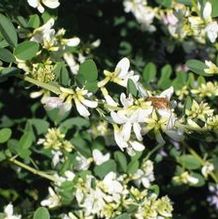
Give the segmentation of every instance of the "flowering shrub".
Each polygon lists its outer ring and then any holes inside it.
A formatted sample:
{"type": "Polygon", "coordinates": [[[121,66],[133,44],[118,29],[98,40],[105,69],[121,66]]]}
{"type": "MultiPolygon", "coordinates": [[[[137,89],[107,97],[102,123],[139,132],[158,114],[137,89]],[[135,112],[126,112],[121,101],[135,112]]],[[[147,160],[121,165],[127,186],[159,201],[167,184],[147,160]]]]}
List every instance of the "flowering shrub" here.
{"type": "Polygon", "coordinates": [[[40,219],[58,218],[63,219],[125,219],[129,218],[146,219],[174,219],[217,218],[218,210],[218,104],[218,85],[217,81],[218,67],[217,51],[218,25],[217,21],[218,9],[216,0],[154,0],[125,0],[121,1],[98,0],[94,1],[40,0],[1,0],[0,5],[0,132],[0,161],[1,169],[0,192],[0,218],[7,219],[33,218],[40,219]]]}

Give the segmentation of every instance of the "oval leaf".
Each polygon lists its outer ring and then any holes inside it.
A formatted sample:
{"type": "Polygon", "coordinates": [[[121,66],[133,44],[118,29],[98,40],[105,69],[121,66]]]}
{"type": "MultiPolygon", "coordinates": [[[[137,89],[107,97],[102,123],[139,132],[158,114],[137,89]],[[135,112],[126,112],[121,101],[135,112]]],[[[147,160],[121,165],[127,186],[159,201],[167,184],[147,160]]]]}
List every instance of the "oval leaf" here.
{"type": "Polygon", "coordinates": [[[0,48],[0,60],[2,60],[2,61],[10,63],[15,61],[15,58],[12,53],[8,50],[4,48],[0,48]]]}
{"type": "Polygon", "coordinates": [[[155,78],[157,71],[157,69],[154,63],[150,62],[151,63],[148,63],[145,67],[143,71],[143,78],[145,83],[148,84],[151,82],[152,82],[156,79],[155,78]]]}
{"type": "Polygon", "coordinates": [[[44,207],[40,207],[35,211],[33,219],[50,219],[50,215],[48,210],[44,207]]]}
{"type": "Polygon", "coordinates": [[[129,93],[136,97],[137,95],[137,89],[135,83],[130,79],[128,79],[127,85],[127,89],[128,93],[129,93]]]}
{"type": "Polygon", "coordinates": [[[4,128],[0,130],[0,143],[4,143],[8,141],[10,139],[11,135],[12,134],[11,129],[7,128],[4,128]]]}
{"type": "Polygon", "coordinates": [[[187,67],[192,71],[197,74],[205,76],[209,76],[204,72],[205,67],[206,68],[208,67],[202,62],[198,60],[192,59],[190,61],[189,59],[186,63],[187,67]]]}
{"type": "Polygon", "coordinates": [[[0,14],[0,31],[5,40],[9,43],[8,44],[12,46],[12,47],[16,47],[17,43],[17,35],[16,30],[13,25],[11,21],[6,17],[4,15],[0,14]]]}
{"type": "Polygon", "coordinates": [[[122,171],[122,172],[126,172],[127,170],[127,160],[125,155],[123,155],[125,154],[119,151],[118,151],[114,153],[114,157],[116,161],[117,162],[119,167],[122,171]]]}
{"type": "Polygon", "coordinates": [[[18,59],[23,60],[29,60],[33,58],[35,56],[39,49],[39,45],[36,42],[26,41],[18,45],[15,49],[15,55],[18,59]]]}
{"type": "Polygon", "coordinates": [[[98,74],[97,68],[95,62],[91,59],[89,59],[87,60],[83,63],[80,65],[79,72],[78,76],[82,76],[82,79],[83,77],[85,81],[92,82],[97,80],[98,74]]]}
{"type": "Polygon", "coordinates": [[[192,170],[197,169],[201,167],[201,164],[199,160],[197,159],[192,155],[182,155],[179,159],[179,163],[180,161],[181,165],[188,169],[192,170]]]}

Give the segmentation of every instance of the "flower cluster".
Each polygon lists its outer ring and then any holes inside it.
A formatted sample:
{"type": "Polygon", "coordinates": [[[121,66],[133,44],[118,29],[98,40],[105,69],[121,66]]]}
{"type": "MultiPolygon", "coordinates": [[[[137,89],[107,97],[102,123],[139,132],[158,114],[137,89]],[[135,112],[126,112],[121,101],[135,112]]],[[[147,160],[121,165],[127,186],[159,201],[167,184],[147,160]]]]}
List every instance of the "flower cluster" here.
{"type": "Polygon", "coordinates": [[[211,43],[215,42],[218,36],[218,23],[212,17],[212,6],[209,0],[203,3],[197,2],[193,2],[192,6],[183,4],[177,1],[170,1],[171,3],[164,8],[149,6],[147,0],[124,0],[123,5],[124,3],[125,12],[132,12],[138,22],[142,25],[142,29],[149,31],[155,31],[156,27],[154,23],[154,18],[156,18],[162,25],[165,30],[174,38],[179,40],[183,40],[190,37],[201,43],[205,43],[207,38],[208,38],[211,43]]]}

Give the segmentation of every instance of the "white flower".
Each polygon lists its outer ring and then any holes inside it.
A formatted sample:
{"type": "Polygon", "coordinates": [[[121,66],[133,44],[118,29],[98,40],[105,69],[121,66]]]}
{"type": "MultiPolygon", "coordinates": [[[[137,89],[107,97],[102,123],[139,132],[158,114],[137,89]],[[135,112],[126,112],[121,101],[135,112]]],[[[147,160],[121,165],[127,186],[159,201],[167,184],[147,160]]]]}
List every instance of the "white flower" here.
{"type": "Polygon", "coordinates": [[[44,45],[42,46],[47,49],[54,50],[54,51],[58,50],[58,47],[56,46],[55,31],[52,27],[53,27],[54,23],[55,22],[53,18],[50,18],[45,24],[40,27],[35,29],[32,34],[30,41],[33,41],[44,45]]]}
{"type": "Polygon", "coordinates": [[[123,187],[121,183],[116,179],[116,173],[112,172],[109,173],[104,177],[103,182],[106,186],[107,188],[107,192],[110,194],[117,193],[121,194],[123,189],[123,187]]]}
{"type": "Polygon", "coordinates": [[[106,204],[104,200],[105,196],[105,195],[101,190],[97,188],[96,190],[92,189],[91,190],[89,194],[86,197],[83,204],[80,205],[85,208],[85,211],[87,215],[95,214],[99,214],[102,209],[103,209],[106,204]]]}
{"type": "Polygon", "coordinates": [[[156,28],[152,25],[154,17],[155,17],[155,9],[152,8],[147,6],[147,1],[145,0],[125,0],[123,4],[124,4],[124,8],[125,12],[132,12],[134,15],[136,19],[141,25],[143,30],[147,30],[150,32],[152,32],[156,30],[156,28]]]}
{"type": "Polygon", "coordinates": [[[13,206],[11,203],[9,204],[8,205],[4,207],[4,212],[5,216],[4,219],[21,219],[21,215],[14,215],[13,210],[13,206]]]}
{"type": "Polygon", "coordinates": [[[212,172],[215,168],[213,164],[207,161],[203,166],[201,170],[202,174],[205,178],[208,178],[208,176],[211,172],[212,174],[212,172]]]}
{"type": "Polygon", "coordinates": [[[120,60],[117,64],[115,69],[114,72],[110,72],[106,70],[104,70],[105,79],[104,79],[98,83],[98,86],[101,87],[105,86],[109,81],[111,81],[125,87],[127,87],[128,78],[129,79],[131,79],[136,85],[139,79],[139,75],[134,75],[134,73],[133,71],[129,71],[130,63],[129,59],[125,57],[124,58],[120,60]]]}
{"type": "Polygon", "coordinates": [[[79,153],[76,157],[76,161],[75,168],[77,170],[87,170],[89,167],[92,161],[92,158],[88,158],[88,159],[82,155],[80,154],[79,153]]]}
{"type": "Polygon", "coordinates": [[[113,107],[117,107],[118,103],[117,104],[109,94],[106,88],[104,86],[103,88],[102,86],[101,91],[104,97],[105,101],[109,108],[109,111],[111,106],[113,109],[113,107]]]}
{"type": "Polygon", "coordinates": [[[44,104],[44,108],[49,111],[57,108],[57,109],[61,110],[59,111],[60,115],[64,115],[66,112],[70,111],[71,107],[72,106],[68,103],[67,102],[63,102],[63,100],[58,97],[54,97],[46,96],[41,99],[42,104],[44,104]]]}
{"type": "Polygon", "coordinates": [[[195,185],[199,182],[199,179],[191,175],[190,174],[188,171],[183,172],[181,175],[177,176],[174,176],[173,179],[174,181],[180,184],[182,183],[186,184],[195,185]]]}
{"type": "Polygon", "coordinates": [[[68,170],[64,172],[64,174],[66,178],[67,181],[72,181],[75,177],[75,176],[74,172],[68,170]]]}
{"type": "Polygon", "coordinates": [[[46,199],[42,201],[41,200],[41,205],[44,206],[48,206],[46,207],[52,208],[56,207],[60,205],[60,198],[50,186],[48,189],[49,193],[49,197],[46,199]]]}
{"type": "Polygon", "coordinates": [[[209,39],[211,43],[215,43],[216,40],[218,36],[218,23],[216,21],[212,21],[214,22],[211,22],[206,26],[205,31],[207,35],[207,36],[209,39]]]}
{"type": "Polygon", "coordinates": [[[132,109],[131,106],[133,106],[133,98],[130,96],[127,98],[123,92],[120,96],[120,99],[122,104],[124,108],[115,112],[111,112],[111,116],[114,122],[115,123],[121,125],[122,125],[122,131],[121,135],[124,137],[125,141],[128,141],[130,138],[132,129],[138,141],[142,141],[141,131],[141,127],[139,123],[144,122],[147,117],[151,114],[152,110],[152,108],[148,109],[144,109],[136,108],[132,109]]]}
{"type": "Polygon", "coordinates": [[[205,65],[208,67],[204,69],[204,72],[211,75],[216,74],[218,74],[218,68],[213,62],[206,60],[205,61],[205,65]]]}
{"type": "Polygon", "coordinates": [[[45,9],[44,9],[43,5],[44,5],[49,8],[53,9],[58,7],[60,5],[59,0],[27,0],[29,5],[34,8],[37,8],[40,13],[43,13],[45,9]]]}
{"type": "Polygon", "coordinates": [[[77,74],[79,70],[79,65],[76,61],[74,57],[71,53],[64,53],[63,57],[70,69],[72,74],[77,75],[77,74]]]}
{"type": "Polygon", "coordinates": [[[104,155],[101,153],[102,152],[96,149],[94,149],[92,153],[94,161],[96,164],[96,165],[100,165],[109,160],[110,156],[110,155],[111,154],[107,153],[104,155]]]}
{"type": "Polygon", "coordinates": [[[66,39],[62,39],[62,43],[70,47],[75,47],[79,45],[80,41],[81,40],[77,37],[73,37],[73,38],[66,39]]]}
{"type": "Polygon", "coordinates": [[[88,106],[90,108],[96,108],[98,104],[98,102],[96,101],[86,99],[85,96],[91,96],[91,93],[88,93],[88,91],[84,89],[81,89],[77,87],[75,91],[71,89],[62,87],[60,87],[60,91],[62,92],[60,96],[61,99],[72,106],[72,101],[73,99],[77,110],[81,116],[86,117],[88,117],[90,114],[88,110],[88,106]]]}
{"type": "Polygon", "coordinates": [[[61,151],[56,151],[52,150],[52,155],[53,155],[52,159],[52,163],[54,167],[59,163],[63,161],[63,158],[61,158],[63,155],[61,151]]]}
{"type": "Polygon", "coordinates": [[[147,160],[143,162],[141,169],[138,169],[134,175],[133,176],[134,181],[137,186],[140,186],[141,183],[145,188],[149,188],[151,184],[154,180],[153,163],[152,161],[148,160],[147,160]]]}
{"type": "Polygon", "coordinates": [[[102,40],[98,39],[91,43],[92,46],[96,48],[100,46],[101,42],[101,41],[102,40]]]}
{"type": "Polygon", "coordinates": [[[126,148],[129,155],[134,155],[134,151],[143,151],[145,147],[142,143],[136,140],[130,140],[132,139],[126,140],[129,134],[122,131],[117,125],[113,125],[114,129],[114,137],[115,141],[122,151],[126,148]]]}
{"type": "Polygon", "coordinates": [[[212,6],[210,2],[208,1],[207,1],[204,7],[203,12],[203,17],[206,21],[211,19],[212,10],[212,6]]]}

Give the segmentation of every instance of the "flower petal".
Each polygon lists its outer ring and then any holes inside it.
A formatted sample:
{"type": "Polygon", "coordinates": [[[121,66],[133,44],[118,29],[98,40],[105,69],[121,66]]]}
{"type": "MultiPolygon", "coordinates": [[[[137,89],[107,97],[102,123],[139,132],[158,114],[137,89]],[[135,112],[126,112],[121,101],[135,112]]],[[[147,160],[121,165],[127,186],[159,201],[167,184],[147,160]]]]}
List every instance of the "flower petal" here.
{"type": "Polygon", "coordinates": [[[81,98],[81,100],[80,100],[82,103],[84,105],[91,108],[96,108],[98,104],[98,102],[97,101],[93,101],[86,99],[81,98]]]}
{"type": "Polygon", "coordinates": [[[74,101],[75,101],[76,108],[80,115],[86,117],[88,117],[90,114],[86,107],[82,104],[81,103],[79,100],[75,99],[74,101]]]}
{"type": "Polygon", "coordinates": [[[71,47],[75,47],[79,45],[80,41],[81,40],[77,37],[74,37],[67,40],[67,45],[71,47]]]}
{"type": "Polygon", "coordinates": [[[212,11],[212,6],[210,2],[208,1],[207,1],[204,7],[203,12],[203,18],[207,20],[208,19],[210,19],[212,11]]]}
{"type": "Polygon", "coordinates": [[[171,96],[172,97],[174,90],[174,89],[172,86],[170,87],[162,92],[162,93],[158,96],[167,98],[167,100],[170,100],[171,96]]]}
{"type": "Polygon", "coordinates": [[[124,124],[122,128],[122,132],[121,132],[123,137],[125,141],[128,141],[130,138],[132,126],[133,125],[129,122],[128,122],[124,124]]]}
{"type": "Polygon", "coordinates": [[[53,8],[52,9],[56,8],[60,5],[59,0],[42,0],[43,4],[49,8],[53,8]]]}
{"type": "Polygon", "coordinates": [[[126,122],[126,118],[123,116],[115,112],[111,112],[111,117],[115,123],[120,124],[122,124],[126,122]]]}
{"type": "Polygon", "coordinates": [[[27,0],[28,3],[31,7],[36,8],[38,6],[39,2],[39,0],[27,0]]]}
{"type": "Polygon", "coordinates": [[[125,77],[125,76],[128,72],[130,66],[130,62],[128,58],[124,57],[126,58],[121,59],[116,66],[115,71],[116,73],[118,70],[119,74],[118,74],[121,78],[125,77]]]}
{"type": "Polygon", "coordinates": [[[134,123],[133,125],[133,129],[137,139],[140,141],[142,141],[143,137],[142,139],[141,130],[141,125],[140,127],[139,123],[134,123]]]}
{"type": "Polygon", "coordinates": [[[126,142],[121,134],[120,130],[119,130],[118,126],[115,126],[114,124],[114,137],[115,141],[122,151],[125,147],[126,149],[128,146],[127,142],[126,142]]]}
{"type": "Polygon", "coordinates": [[[135,151],[143,151],[145,147],[143,144],[137,141],[129,141],[130,144],[135,151]]]}

